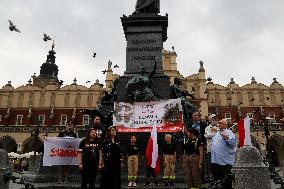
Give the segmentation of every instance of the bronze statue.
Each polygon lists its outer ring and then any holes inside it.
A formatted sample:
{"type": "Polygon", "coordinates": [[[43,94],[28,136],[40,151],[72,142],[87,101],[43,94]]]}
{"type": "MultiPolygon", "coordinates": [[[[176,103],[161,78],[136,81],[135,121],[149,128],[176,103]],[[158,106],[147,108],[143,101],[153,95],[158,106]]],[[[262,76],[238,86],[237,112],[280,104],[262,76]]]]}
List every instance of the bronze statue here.
{"type": "Polygon", "coordinates": [[[138,102],[145,102],[152,101],[156,100],[161,99],[161,95],[155,91],[151,79],[155,72],[157,67],[157,62],[155,58],[154,57],[154,62],[155,62],[153,70],[148,74],[146,73],[146,69],[144,65],[141,65],[140,68],[140,75],[135,76],[131,78],[128,82],[126,86],[126,90],[129,98],[131,101],[138,102]]]}
{"type": "Polygon", "coordinates": [[[105,92],[105,95],[101,98],[101,102],[113,102],[117,100],[117,90],[116,92],[118,83],[118,78],[116,78],[113,82],[113,86],[111,90],[107,92],[105,92]]]}
{"type": "Polygon", "coordinates": [[[160,11],[160,0],[137,0],[136,6],[135,10],[136,8],[136,13],[159,13],[160,11]]]}
{"type": "Polygon", "coordinates": [[[194,96],[190,94],[186,91],[181,89],[180,86],[182,84],[180,78],[174,78],[174,84],[170,86],[171,91],[170,92],[170,98],[172,99],[181,98],[182,108],[183,108],[183,112],[185,127],[188,128],[188,127],[192,121],[192,114],[197,110],[196,106],[189,102],[186,96],[190,96],[193,100],[194,98],[194,96]]]}

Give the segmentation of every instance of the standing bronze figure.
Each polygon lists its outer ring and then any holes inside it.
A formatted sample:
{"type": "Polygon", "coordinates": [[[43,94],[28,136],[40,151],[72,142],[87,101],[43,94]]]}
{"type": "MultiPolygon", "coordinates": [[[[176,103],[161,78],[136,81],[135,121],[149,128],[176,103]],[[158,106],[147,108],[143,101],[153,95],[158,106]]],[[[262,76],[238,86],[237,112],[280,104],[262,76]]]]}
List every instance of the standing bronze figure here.
{"type": "Polygon", "coordinates": [[[136,6],[135,10],[136,8],[136,13],[159,13],[160,11],[160,0],[137,0],[136,6]]]}

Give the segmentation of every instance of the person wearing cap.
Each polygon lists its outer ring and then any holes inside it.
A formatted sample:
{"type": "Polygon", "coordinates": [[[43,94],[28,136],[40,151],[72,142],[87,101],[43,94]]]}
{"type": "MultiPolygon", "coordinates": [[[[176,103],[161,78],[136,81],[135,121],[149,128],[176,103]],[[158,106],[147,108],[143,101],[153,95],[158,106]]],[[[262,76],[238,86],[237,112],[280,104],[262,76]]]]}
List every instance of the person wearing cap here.
{"type": "Polygon", "coordinates": [[[163,179],[165,180],[165,186],[169,186],[168,185],[172,186],[174,185],[175,173],[176,154],[176,148],[174,144],[172,142],[172,135],[170,134],[166,134],[165,137],[165,144],[163,150],[163,154],[164,166],[164,175],[163,179]]]}
{"type": "MultiPolygon", "coordinates": [[[[66,165],[60,165],[59,168],[59,178],[57,183],[60,184],[65,183],[69,183],[68,179],[70,168],[70,166],[66,165]]],[[[65,129],[61,131],[60,132],[58,136],[59,137],[70,137],[77,138],[77,136],[75,132],[74,133],[73,124],[70,120],[66,125],[65,129]]]]}
{"type": "Polygon", "coordinates": [[[211,114],[208,118],[209,125],[205,128],[205,134],[204,134],[206,141],[205,159],[204,164],[204,179],[209,180],[212,178],[211,167],[211,153],[212,137],[214,137],[216,133],[218,128],[217,125],[217,118],[215,114],[211,114]]]}

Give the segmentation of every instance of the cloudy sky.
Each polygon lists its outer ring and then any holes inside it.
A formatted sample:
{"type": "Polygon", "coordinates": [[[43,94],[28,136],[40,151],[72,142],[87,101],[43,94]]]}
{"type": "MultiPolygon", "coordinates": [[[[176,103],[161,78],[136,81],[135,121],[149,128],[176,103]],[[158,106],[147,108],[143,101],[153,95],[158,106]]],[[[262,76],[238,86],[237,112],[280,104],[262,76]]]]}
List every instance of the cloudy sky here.
{"type": "MultiPolygon", "coordinates": [[[[43,42],[42,37],[43,31],[55,39],[56,63],[59,68],[59,79],[64,80],[64,85],[71,84],[75,76],[80,84],[88,86],[92,84],[84,84],[89,79],[93,84],[97,78],[103,83],[105,78],[101,71],[106,69],[108,60],[120,65],[120,69],[115,69],[115,73],[122,75],[125,69],[126,52],[125,54],[126,43],[120,20],[121,14],[130,15],[134,11],[136,0],[31,0],[0,0],[0,87],[6,84],[8,80],[12,81],[13,86],[25,85],[33,73],[39,74],[41,64],[46,61],[46,56],[51,47],[51,42],[43,42]],[[8,28],[8,19],[12,20],[22,32],[21,33],[11,32],[8,28]],[[97,52],[97,57],[92,59],[92,52],[97,52]]],[[[184,77],[198,72],[200,59],[205,62],[206,75],[211,77],[215,83],[227,85],[232,77],[241,85],[248,83],[253,75],[257,81],[267,85],[271,84],[274,77],[282,84],[284,84],[284,68],[283,64],[284,58],[284,1],[280,0],[173,0],[161,0],[161,15],[169,14],[168,39],[164,44],[165,49],[170,50],[173,45],[177,54],[178,69],[184,77]]]]}

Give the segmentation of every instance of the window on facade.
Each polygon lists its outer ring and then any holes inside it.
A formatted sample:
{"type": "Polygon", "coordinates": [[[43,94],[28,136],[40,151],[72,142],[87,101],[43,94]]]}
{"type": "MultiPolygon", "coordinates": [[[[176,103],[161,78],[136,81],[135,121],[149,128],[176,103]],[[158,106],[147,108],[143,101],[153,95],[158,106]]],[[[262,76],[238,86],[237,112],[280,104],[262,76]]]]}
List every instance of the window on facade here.
{"type": "Polygon", "coordinates": [[[276,123],[275,114],[269,114],[269,120],[268,118],[269,123],[276,123]]]}
{"type": "Polygon", "coordinates": [[[23,115],[17,115],[16,124],[17,125],[22,125],[23,115]]]}
{"type": "Polygon", "coordinates": [[[61,116],[61,120],[60,125],[66,125],[67,121],[67,115],[66,114],[62,114],[61,116]]]}
{"type": "Polygon", "coordinates": [[[83,125],[89,125],[89,115],[84,115],[83,118],[83,125]]]}
{"type": "Polygon", "coordinates": [[[40,114],[38,118],[40,124],[43,125],[44,125],[45,119],[45,115],[44,114],[40,114]]]}
{"type": "Polygon", "coordinates": [[[231,113],[225,113],[225,119],[231,119],[231,113]]]}
{"type": "Polygon", "coordinates": [[[251,118],[253,118],[253,113],[247,113],[247,116],[251,118]]]}

